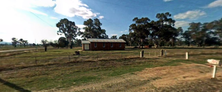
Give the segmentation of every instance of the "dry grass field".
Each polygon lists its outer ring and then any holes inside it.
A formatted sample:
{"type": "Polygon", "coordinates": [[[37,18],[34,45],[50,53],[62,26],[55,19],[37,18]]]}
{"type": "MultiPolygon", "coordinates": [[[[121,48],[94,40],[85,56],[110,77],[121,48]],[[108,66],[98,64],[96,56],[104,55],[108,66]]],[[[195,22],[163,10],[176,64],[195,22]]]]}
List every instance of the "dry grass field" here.
{"type": "Polygon", "coordinates": [[[198,48],[191,48],[187,49],[183,48],[174,48],[166,49],[166,56],[160,57],[160,49],[138,49],[127,48],[126,50],[104,51],[80,51],[80,55],[73,55],[74,51],[81,50],[81,48],[75,48],[73,49],[49,49],[46,53],[42,50],[23,51],[19,52],[0,53],[0,88],[2,92],[21,91],[41,91],[45,92],[62,91],[97,92],[105,92],[109,91],[114,92],[118,91],[141,92],[183,91],[195,92],[200,91],[213,92],[222,90],[221,84],[222,82],[222,68],[218,66],[217,79],[211,79],[212,68],[207,64],[206,60],[211,58],[216,59],[222,59],[222,49],[198,48]],[[139,58],[139,54],[141,50],[145,52],[144,58],[139,58]],[[190,55],[189,60],[185,60],[185,52],[189,52],[190,55]]]}

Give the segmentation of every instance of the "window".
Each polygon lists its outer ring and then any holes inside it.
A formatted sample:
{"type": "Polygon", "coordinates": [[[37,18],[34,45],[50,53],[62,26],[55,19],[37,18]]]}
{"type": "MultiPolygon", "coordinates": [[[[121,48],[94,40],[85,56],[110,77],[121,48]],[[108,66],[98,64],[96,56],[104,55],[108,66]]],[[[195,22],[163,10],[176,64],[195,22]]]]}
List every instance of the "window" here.
{"type": "Polygon", "coordinates": [[[103,43],[103,49],[105,47],[105,43],[103,43]]]}
{"type": "Polygon", "coordinates": [[[94,43],[94,47],[97,47],[97,43],[94,43]]]}
{"type": "Polygon", "coordinates": [[[113,43],[111,43],[111,47],[113,47],[113,43]]]}
{"type": "Polygon", "coordinates": [[[122,44],[120,42],[119,47],[122,47],[122,44]]]}

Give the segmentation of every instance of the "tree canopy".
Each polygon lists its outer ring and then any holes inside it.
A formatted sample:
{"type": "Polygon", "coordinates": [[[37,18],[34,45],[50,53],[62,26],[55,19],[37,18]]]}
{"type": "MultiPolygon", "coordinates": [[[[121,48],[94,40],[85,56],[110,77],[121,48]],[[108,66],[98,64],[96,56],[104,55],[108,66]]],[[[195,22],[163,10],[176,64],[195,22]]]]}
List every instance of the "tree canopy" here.
{"type": "Polygon", "coordinates": [[[75,22],[71,21],[67,20],[69,19],[63,18],[65,19],[61,19],[56,25],[59,29],[57,32],[58,35],[64,34],[69,43],[70,48],[72,48],[72,44],[71,43],[75,38],[77,36],[77,32],[79,28],[75,25],[75,22]]]}
{"type": "Polygon", "coordinates": [[[108,38],[108,35],[106,34],[106,30],[101,28],[102,24],[99,20],[100,19],[95,18],[94,20],[90,19],[89,19],[85,21],[84,22],[83,24],[87,27],[82,28],[84,29],[84,32],[79,31],[78,34],[80,36],[85,39],[88,38],[108,38]]]}

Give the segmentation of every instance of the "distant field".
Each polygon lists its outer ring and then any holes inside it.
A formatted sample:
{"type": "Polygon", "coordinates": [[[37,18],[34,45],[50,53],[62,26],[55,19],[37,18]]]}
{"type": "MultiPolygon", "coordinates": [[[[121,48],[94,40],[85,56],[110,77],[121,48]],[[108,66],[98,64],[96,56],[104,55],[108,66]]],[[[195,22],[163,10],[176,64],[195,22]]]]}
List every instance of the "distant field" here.
{"type": "Polygon", "coordinates": [[[139,49],[127,48],[126,50],[104,51],[81,51],[80,47],[72,49],[55,49],[51,48],[46,52],[43,50],[37,50],[17,52],[4,53],[0,53],[0,89],[6,92],[11,91],[36,91],[54,89],[64,89],[77,86],[99,82],[107,79],[120,77],[125,74],[132,74],[137,71],[141,71],[146,68],[160,67],[165,66],[177,66],[182,64],[180,63],[185,63],[190,64],[194,63],[199,64],[206,64],[206,59],[212,58],[217,59],[221,59],[222,49],[202,49],[198,48],[196,49],[192,48],[188,49],[163,49],[167,52],[165,57],[159,57],[161,49],[139,49]],[[145,50],[145,58],[138,58],[141,50],[145,50]],[[185,60],[185,52],[190,52],[190,60],[185,60]],[[76,50],[80,50],[80,56],[73,55],[76,50]],[[4,84],[6,82],[9,84],[4,84]]]}
{"type": "Polygon", "coordinates": [[[15,47],[11,45],[1,46],[0,44],[0,50],[9,50],[16,49],[20,49],[33,48],[42,48],[42,46],[24,46],[26,47],[22,46],[19,46],[15,47]]]}

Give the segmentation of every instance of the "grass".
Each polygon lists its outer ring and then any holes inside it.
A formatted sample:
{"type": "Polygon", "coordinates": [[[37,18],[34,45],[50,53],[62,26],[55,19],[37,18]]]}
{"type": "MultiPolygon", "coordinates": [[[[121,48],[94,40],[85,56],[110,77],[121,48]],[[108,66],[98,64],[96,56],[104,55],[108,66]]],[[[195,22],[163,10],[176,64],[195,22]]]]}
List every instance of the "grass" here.
{"type": "MultiPolygon", "coordinates": [[[[167,57],[164,58],[155,56],[150,52],[159,52],[160,49],[144,49],[146,58],[138,58],[141,49],[131,49],[111,51],[81,51],[79,56],[72,55],[76,50],[80,50],[82,48],[75,48],[71,50],[69,49],[50,49],[46,52],[41,51],[31,51],[16,55],[7,56],[3,58],[0,58],[0,68],[2,69],[0,73],[0,77],[1,79],[25,89],[35,91],[51,89],[66,88],[71,86],[75,86],[82,85],[88,83],[94,83],[99,82],[105,79],[113,77],[117,77],[124,74],[131,73],[133,74],[134,72],[144,70],[142,69],[149,68],[167,66],[176,66],[182,63],[186,63],[191,64],[189,63],[205,64],[208,58],[222,59],[220,55],[222,51],[215,49],[180,49],[178,52],[178,49],[167,49],[167,57]],[[189,51],[191,55],[189,60],[185,60],[184,52],[189,51]],[[37,62],[36,64],[35,59],[37,62]]],[[[16,91],[11,87],[9,87],[3,83],[0,83],[0,89],[8,91],[16,91]]]]}

